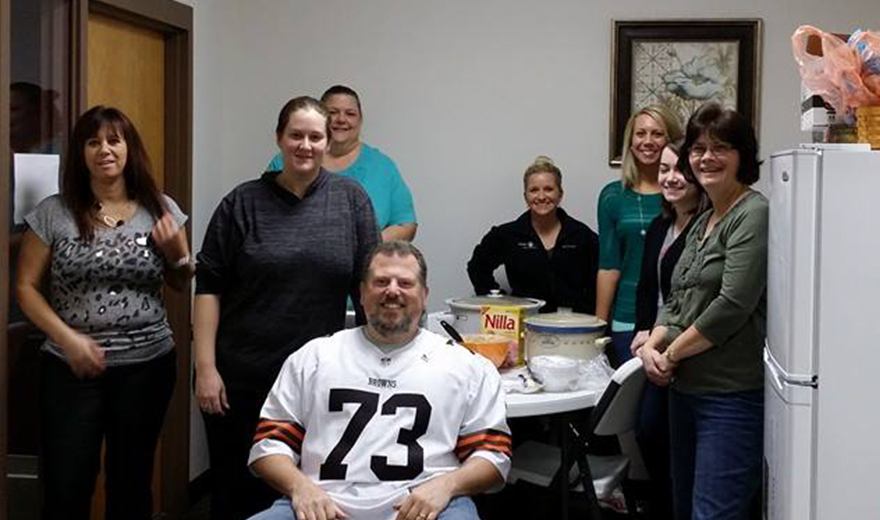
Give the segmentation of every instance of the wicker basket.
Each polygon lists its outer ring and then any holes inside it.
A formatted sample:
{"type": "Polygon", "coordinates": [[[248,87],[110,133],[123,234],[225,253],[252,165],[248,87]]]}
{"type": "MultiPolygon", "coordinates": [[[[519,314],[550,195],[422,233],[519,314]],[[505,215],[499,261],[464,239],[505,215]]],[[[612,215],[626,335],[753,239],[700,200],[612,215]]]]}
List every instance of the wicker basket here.
{"type": "Polygon", "coordinates": [[[872,149],[880,149],[880,106],[865,106],[856,108],[858,141],[862,143],[869,143],[872,149]]]}

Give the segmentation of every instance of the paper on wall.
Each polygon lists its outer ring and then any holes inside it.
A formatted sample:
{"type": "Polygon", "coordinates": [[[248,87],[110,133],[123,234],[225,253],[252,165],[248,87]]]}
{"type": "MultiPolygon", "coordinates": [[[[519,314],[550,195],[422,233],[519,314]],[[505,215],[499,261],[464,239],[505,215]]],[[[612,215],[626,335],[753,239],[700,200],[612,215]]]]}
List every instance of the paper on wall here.
{"type": "Polygon", "coordinates": [[[39,154],[17,153],[13,157],[14,167],[14,187],[13,224],[24,224],[24,217],[35,208],[38,203],[46,197],[59,192],[59,178],[60,156],[56,154],[39,154]]]}

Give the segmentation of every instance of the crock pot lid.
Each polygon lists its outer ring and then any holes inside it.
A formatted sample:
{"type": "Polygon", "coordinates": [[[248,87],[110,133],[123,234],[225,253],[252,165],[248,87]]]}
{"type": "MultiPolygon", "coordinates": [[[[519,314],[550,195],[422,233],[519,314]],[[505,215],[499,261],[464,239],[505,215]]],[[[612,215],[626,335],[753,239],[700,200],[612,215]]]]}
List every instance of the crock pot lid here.
{"type": "Polygon", "coordinates": [[[552,328],[577,329],[584,329],[577,332],[594,332],[602,329],[608,324],[595,316],[587,314],[567,312],[556,312],[532,316],[525,319],[526,325],[544,328],[548,327],[552,328]]]}
{"type": "Polygon", "coordinates": [[[546,302],[537,299],[517,297],[507,295],[487,296],[477,296],[457,298],[452,298],[446,301],[448,305],[456,305],[468,308],[473,308],[479,310],[481,307],[489,305],[514,306],[520,306],[529,309],[542,307],[546,302]]]}

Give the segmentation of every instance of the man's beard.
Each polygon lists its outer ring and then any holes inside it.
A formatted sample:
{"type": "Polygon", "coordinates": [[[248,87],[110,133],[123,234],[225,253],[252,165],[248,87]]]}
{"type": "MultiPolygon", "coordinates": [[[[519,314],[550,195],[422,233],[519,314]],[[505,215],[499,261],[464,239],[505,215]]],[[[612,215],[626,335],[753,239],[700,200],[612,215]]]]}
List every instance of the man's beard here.
{"type": "Polygon", "coordinates": [[[400,319],[396,320],[392,319],[386,319],[382,317],[381,311],[368,315],[368,323],[380,334],[384,336],[389,336],[409,331],[413,322],[413,317],[405,313],[401,315],[400,319]]]}

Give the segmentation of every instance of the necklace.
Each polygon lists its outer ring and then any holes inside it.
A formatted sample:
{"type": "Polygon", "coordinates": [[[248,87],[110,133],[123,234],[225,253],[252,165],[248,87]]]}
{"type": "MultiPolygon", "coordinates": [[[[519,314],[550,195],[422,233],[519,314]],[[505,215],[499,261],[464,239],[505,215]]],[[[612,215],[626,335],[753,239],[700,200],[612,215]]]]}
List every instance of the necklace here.
{"type": "Polygon", "coordinates": [[[636,197],[639,211],[639,232],[642,238],[646,236],[646,235],[649,222],[646,222],[645,216],[642,203],[643,191],[653,194],[653,190],[656,183],[652,183],[645,179],[642,179],[634,185],[629,188],[636,197]]]}
{"type": "Polygon", "coordinates": [[[643,238],[646,234],[645,221],[642,204],[642,195],[639,193],[636,194],[638,205],[640,218],[639,221],[640,230],[640,234],[643,238]]]}
{"type": "MultiPolygon", "coordinates": [[[[107,211],[99,201],[96,201],[95,206],[95,218],[101,223],[110,228],[116,228],[122,226],[126,221],[118,215],[120,214],[114,214],[107,211]]],[[[126,201],[122,208],[122,214],[126,215],[129,213],[130,201],[126,201]]]]}

